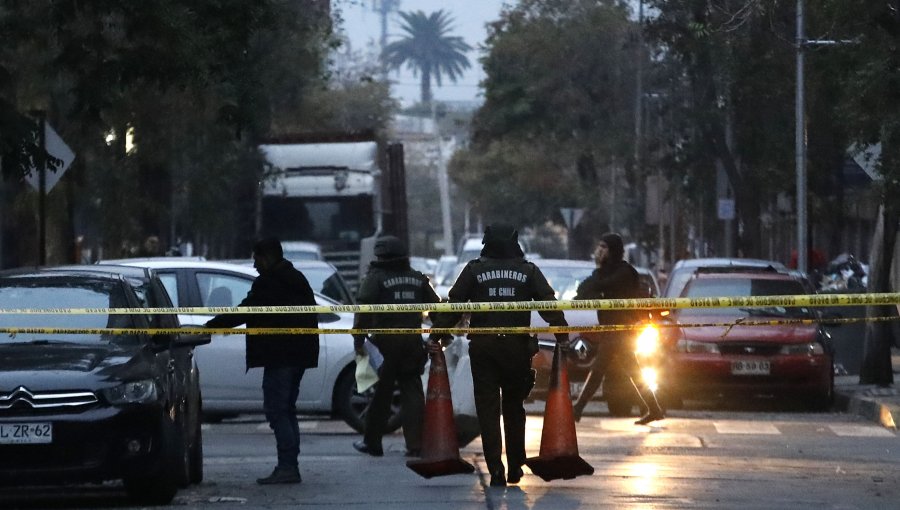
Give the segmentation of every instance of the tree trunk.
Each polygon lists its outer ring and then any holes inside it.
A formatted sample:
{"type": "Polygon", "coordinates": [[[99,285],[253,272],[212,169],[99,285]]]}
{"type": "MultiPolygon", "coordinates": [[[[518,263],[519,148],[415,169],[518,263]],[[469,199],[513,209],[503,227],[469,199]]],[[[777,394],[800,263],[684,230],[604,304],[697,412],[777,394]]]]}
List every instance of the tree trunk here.
{"type": "Polygon", "coordinates": [[[420,89],[421,99],[422,103],[426,104],[430,104],[432,101],[432,95],[431,84],[430,71],[426,69],[422,71],[422,75],[420,85],[420,89]]]}
{"type": "MultiPolygon", "coordinates": [[[[872,246],[870,268],[868,279],[868,292],[890,292],[890,270],[900,217],[900,209],[891,202],[890,195],[886,194],[886,199],[880,208],[872,246]]],[[[891,359],[892,329],[889,322],[867,322],[865,332],[863,356],[859,384],[875,384],[879,386],[890,386],[894,383],[891,359]]],[[[888,306],[867,306],[867,317],[895,315],[893,304],[888,306]]]]}

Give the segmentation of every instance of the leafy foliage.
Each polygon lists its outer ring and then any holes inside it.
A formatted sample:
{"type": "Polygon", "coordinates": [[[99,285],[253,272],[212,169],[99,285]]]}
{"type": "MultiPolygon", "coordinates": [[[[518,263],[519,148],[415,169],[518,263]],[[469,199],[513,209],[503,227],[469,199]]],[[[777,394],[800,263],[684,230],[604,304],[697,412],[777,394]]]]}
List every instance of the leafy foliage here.
{"type": "MultiPolygon", "coordinates": [[[[472,148],[452,163],[451,175],[466,191],[481,214],[490,219],[500,219],[522,225],[558,218],[558,206],[582,207],[606,211],[609,196],[612,171],[629,165],[633,136],[635,57],[635,29],[626,7],[611,2],[526,0],[503,12],[499,20],[490,27],[485,58],[485,103],[474,119],[472,148]]],[[[605,214],[590,226],[599,230],[607,229],[605,214]]]]}
{"type": "MultiPolygon", "coordinates": [[[[160,235],[168,245],[180,238],[210,247],[212,254],[244,253],[254,233],[253,217],[261,164],[255,147],[259,140],[276,133],[323,129],[381,129],[392,107],[385,85],[359,82],[334,87],[326,78],[324,54],[339,43],[331,34],[327,3],[321,1],[285,2],[278,0],[164,0],[157,2],[39,0],[4,2],[0,8],[0,30],[5,36],[0,52],[0,149],[5,177],[16,187],[21,174],[43,155],[34,142],[31,110],[41,110],[76,153],[76,162],[55,193],[69,203],[61,209],[59,239],[54,242],[56,260],[66,260],[75,230],[108,256],[129,253],[146,235],[160,235]]],[[[28,200],[24,188],[5,195],[28,200]]],[[[24,262],[34,255],[24,251],[12,260],[24,262]]],[[[18,219],[9,218],[6,231],[16,230],[18,219]]],[[[25,228],[16,238],[25,241],[32,233],[25,228]]]]}

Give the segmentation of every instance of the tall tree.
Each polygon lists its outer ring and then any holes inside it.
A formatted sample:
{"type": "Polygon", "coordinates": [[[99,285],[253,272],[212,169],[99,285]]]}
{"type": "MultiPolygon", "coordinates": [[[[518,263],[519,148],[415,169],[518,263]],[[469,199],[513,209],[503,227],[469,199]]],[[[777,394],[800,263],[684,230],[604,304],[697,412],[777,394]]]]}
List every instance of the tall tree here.
{"type": "MultiPolygon", "coordinates": [[[[856,44],[843,45],[837,50],[832,67],[842,78],[841,84],[847,92],[839,106],[839,110],[852,139],[861,146],[881,144],[881,155],[874,163],[881,178],[877,182],[881,195],[878,224],[873,241],[868,288],[869,292],[896,292],[897,288],[891,288],[890,274],[893,262],[895,269],[899,266],[895,251],[900,221],[900,134],[900,0],[834,0],[824,5],[837,18],[835,25],[840,31],[834,34],[835,39],[855,40],[856,44]]],[[[869,322],[866,327],[864,357],[860,373],[860,382],[866,384],[891,385],[894,381],[891,360],[892,329],[889,324],[881,322],[869,322]]],[[[896,314],[893,306],[869,307],[868,314],[878,316],[896,314]]]]}
{"type": "Polygon", "coordinates": [[[468,69],[471,65],[465,53],[472,49],[461,37],[448,35],[452,29],[452,17],[442,9],[427,15],[422,11],[399,13],[403,21],[400,29],[407,34],[401,39],[385,46],[383,57],[385,64],[391,69],[399,69],[405,64],[416,76],[420,76],[420,97],[422,102],[427,104],[432,102],[432,78],[441,86],[444,73],[454,84],[461,76],[463,70],[468,69]]]}
{"type": "MultiPolygon", "coordinates": [[[[584,227],[606,231],[614,195],[618,191],[617,207],[624,202],[623,195],[639,198],[641,194],[624,192],[638,183],[621,177],[630,165],[634,129],[635,25],[629,18],[629,11],[625,4],[592,0],[525,0],[501,13],[500,19],[489,27],[488,52],[482,61],[486,73],[484,102],[473,122],[473,144],[451,163],[451,176],[466,192],[477,211],[489,221],[499,219],[523,225],[540,224],[553,219],[560,224],[559,206],[587,208],[584,227]]],[[[642,204],[629,203],[632,217],[642,204]]]]}

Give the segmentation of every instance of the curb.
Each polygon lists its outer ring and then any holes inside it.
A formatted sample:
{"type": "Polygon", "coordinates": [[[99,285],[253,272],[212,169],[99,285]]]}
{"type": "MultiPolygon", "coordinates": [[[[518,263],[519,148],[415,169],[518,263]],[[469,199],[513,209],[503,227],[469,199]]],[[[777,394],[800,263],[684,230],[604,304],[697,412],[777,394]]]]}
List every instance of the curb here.
{"type": "Polygon", "coordinates": [[[886,428],[896,430],[900,424],[900,403],[886,402],[876,397],[835,392],[835,409],[857,415],[875,422],[886,428]]]}

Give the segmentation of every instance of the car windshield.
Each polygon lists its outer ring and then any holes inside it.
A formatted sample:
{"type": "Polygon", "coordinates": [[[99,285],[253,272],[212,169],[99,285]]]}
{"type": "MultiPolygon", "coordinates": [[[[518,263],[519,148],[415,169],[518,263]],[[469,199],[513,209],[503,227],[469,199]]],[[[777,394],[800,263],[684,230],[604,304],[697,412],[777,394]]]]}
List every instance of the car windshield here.
{"type": "MultiPolygon", "coordinates": [[[[129,306],[121,287],[112,282],[74,282],[70,280],[54,280],[54,282],[5,281],[0,288],[0,308],[5,309],[13,308],[30,309],[53,308],[121,308],[129,306]]],[[[133,315],[113,315],[101,313],[97,314],[0,314],[0,327],[13,328],[132,328],[136,326],[133,315]]],[[[109,343],[133,344],[139,341],[136,335],[86,334],[53,334],[36,332],[32,333],[0,333],[0,344],[27,343],[38,341],[57,341],[86,344],[109,343]]]]}
{"type": "Polygon", "coordinates": [[[579,284],[593,272],[594,266],[584,267],[562,266],[538,266],[555,292],[555,298],[562,300],[570,300],[574,298],[579,284]]]}
{"type": "MultiPolygon", "coordinates": [[[[733,278],[701,278],[690,281],[683,292],[682,297],[694,298],[709,297],[735,297],[787,295],[797,295],[806,293],[801,283],[795,280],[780,280],[740,277],[733,278]]],[[[805,307],[727,307],[723,308],[692,308],[680,310],[679,317],[704,315],[705,316],[713,315],[735,317],[772,317],[807,318],[811,316],[809,308],[805,307]]]]}
{"type": "Polygon", "coordinates": [[[313,290],[318,293],[322,294],[342,304],[352,304],[353,300],[349,290],[344,283],[339,274],[333,269],[329,267],[301,268],[298,269],[304,274],[313,290]]]}
{"type": "Polygon", "coordinates": [[[285,259],[292,261],[303,260],[322,260],[318,252],[312,251],[306,251],[299,250],[295,251],[284,251],[283,255],[285,259]]]}
{"type": "Polygon", "coordinates": [[[449,283],[448,279],[454,277],[454,270],[457,264],[457,260],[456,257],[442,257],[438,262],[437,266],[434,273],[433,285],[441,285],[449,283]]]}

